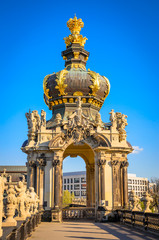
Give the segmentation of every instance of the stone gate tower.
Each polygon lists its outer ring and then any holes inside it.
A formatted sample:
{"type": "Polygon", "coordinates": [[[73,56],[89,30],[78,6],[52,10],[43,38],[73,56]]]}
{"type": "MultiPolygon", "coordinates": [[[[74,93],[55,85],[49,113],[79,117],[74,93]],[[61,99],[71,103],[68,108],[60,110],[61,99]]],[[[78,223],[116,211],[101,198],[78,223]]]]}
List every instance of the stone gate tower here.
{"type": "Polygon", "coordinates": [[[87,207],[94,207],[96,211],[99,206],[103,206],[109,211],[121,207],[126,207],[128,203],[127,176],[127,170],[128,164],[126,155],[132,152],[132,147],[127,141],[125,127],[127,124],[127,116],[113,110],[110,113],[110,122],[106,123],[102,122],[99,111],[109,93],[110,89],[109,79],[89,69],[86,69],[86,63],[90,54],[84,49],[84,45],[87,39],[80,34],[81,29],[84,25],[82,20],[75,17],[66,23],[71,33],[68,37],[64,38],[66,45],[66,50],[62,52],[62,56],[65,61],[65,68],[59,72],[47,75],[44,79],[43,85],[44,89],[44,99],[46,104],[52,112],[52,118],[46,122],[46,114],[42,109],[40,117],[37,111],[33,111],[26,114],[28,126],[28,140],[24,142],[21,150],[27,154],[28,182],[28,186],[35,187],[37,193],[40,199],[40,207],[52,211],[52,221],[61,221],[62,193],[62,167],[64,158],[68,156],[74,157],[78,155],[82,157],[86,164],[87,188],[87,207]]]}

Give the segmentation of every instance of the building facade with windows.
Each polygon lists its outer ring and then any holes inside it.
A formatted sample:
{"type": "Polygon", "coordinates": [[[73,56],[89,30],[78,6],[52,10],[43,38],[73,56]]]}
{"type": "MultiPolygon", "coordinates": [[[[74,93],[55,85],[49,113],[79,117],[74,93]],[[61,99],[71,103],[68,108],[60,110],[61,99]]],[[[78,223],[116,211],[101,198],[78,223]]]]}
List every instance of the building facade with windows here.
{"type": "Polygon", "coordinates": [[[128,173],[128,195],[130,195],[130,193],[133,189],[135,193],[140,199],[142,197],[143,193],[144,193],[148,190],[149,182],[147,178],[139,177],[136,176],[136,174],[132,174],[128,173]]]}
{"type": "MultiPolygon", "coordinates": [[[[87,186],[86,181],[86,171],[80,171],[78,172],[71,172],[63,173],[63,190],[67,190],[71,193],[74,193],[76,199],[77,198],[81,198],[81,197],[85,198],[86,196],[86,190],[87,186]]],[[[141,198],[144,192],[145,193],[149,188],[149,182],[147,178],[139,177],[136,176],[136,174],[132,174],[128,173],[128,193],[129,195],[131,191],[134,190],[136,195],[141,198]]]]}
{"type": "Polygon", "coordinates": [[[84,171],[80,171],[78,172],[71,172],[63,173],[63,190],[67,190],[71,193],[74,193],[75,198],[86,198],[86,172],[84,171]]]}

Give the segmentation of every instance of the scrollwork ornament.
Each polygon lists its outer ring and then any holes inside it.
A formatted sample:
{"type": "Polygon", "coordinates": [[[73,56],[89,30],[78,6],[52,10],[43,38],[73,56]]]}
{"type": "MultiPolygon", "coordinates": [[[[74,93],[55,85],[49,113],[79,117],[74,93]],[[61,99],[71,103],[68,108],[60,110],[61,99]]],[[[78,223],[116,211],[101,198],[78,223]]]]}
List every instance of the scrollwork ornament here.
{"type": "Polygon", "coordinates": [[[60,160],[54,160],[53,159],[52,164],[53,167],[60,166],[60,160]]]}

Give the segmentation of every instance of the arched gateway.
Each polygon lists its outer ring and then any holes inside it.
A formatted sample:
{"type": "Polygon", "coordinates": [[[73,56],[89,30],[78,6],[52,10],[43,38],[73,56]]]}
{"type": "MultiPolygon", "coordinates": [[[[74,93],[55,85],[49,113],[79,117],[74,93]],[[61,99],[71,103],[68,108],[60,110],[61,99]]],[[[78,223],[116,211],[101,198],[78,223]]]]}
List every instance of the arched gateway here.
{"type": "Polygon", "coordinates": [[[120,207],[126,207],[128,203],[127,178],[127,154],[132,152],[132,147],[126,140],[126,134],[125,127],[127,124],[126,115],[112,111],[110,113],[110,123],[103,123],[99,112],[110,90],[109,80],[95,72],[90,70],[87,71],[85,66],[89,56],[89,52],[84,49],[84,44],[87,39],[80,34],[81,27],[83,27],[83,23],[81,19],[73,18],[66,23],[72,33],[65,39],[67,49],[61,53],[65,62],[65,69],[53,74],[47,75],[44,79],[44,99],[50,110],[52,110],[52,118],[46,122],[46,114],[42,109],[40,117],[37,111],[33,111],[26,114],[28,125],[28,140],[23,143],[22,151],[28,154],[28,159],[27,163],[28,171],[28,186],[34,186],[39,197],[41,208],[46,211],[50,211],[52,215],[52,221],[61,221],[62,217],[61,211],[62,205],[62,166],[64,158],[68,156],[81,156],[84,160],[86,164],[87,188],[87,206],[95,208],[95,215],[97,218],[97,211],[101,205],[109,212],[120,207]]]}

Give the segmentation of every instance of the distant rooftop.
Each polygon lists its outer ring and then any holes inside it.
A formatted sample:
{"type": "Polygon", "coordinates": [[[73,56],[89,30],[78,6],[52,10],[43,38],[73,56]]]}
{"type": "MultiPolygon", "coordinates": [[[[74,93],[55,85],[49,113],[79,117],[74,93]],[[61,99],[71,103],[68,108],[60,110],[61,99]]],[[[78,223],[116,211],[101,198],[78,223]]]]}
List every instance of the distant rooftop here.
{"type": "Polygon", "coordinates": [[[67,172],[63,173],[63,176],[73,176],[82,175],[86,175],[86,171],[79,171],[75,172],[67,172]]]}
{"type": "Polygon", "coordinates": [[[6,172],[27,172],[27,167],[25,166],[14,166],[16,165],[12,166],[2,166],[1,164],[0,168],[0,172],[1,172],[5,171],[3,170],[6,169],[6,172]]]}

